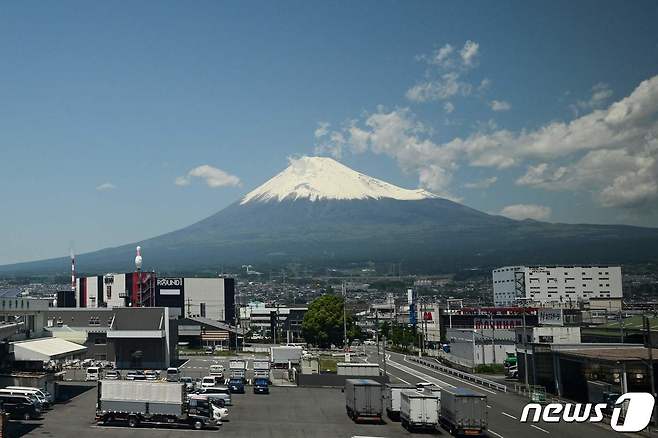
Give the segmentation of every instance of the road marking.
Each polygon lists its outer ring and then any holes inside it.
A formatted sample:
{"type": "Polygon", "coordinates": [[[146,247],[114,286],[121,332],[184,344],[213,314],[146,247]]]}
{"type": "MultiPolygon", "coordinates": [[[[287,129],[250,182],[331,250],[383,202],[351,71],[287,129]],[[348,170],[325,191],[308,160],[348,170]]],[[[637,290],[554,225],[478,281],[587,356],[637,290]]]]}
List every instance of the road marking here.
{"type": "MultiPolygon", "coordinates": [[[[497,394],[497,392],[493,391],[482,386],[471,383],[465,380],[459,378],[455,376],[451,376],[421,364],[409,361],[408,361],[406,356],[404,356],[404,361],[424,368],[446,377],[452,378],[461,382],[462,383],[472,386],[480,390],[488,392],[492,394],[497,394]]],[[[450,385],[451,387],[455,387],[454,385],[450,385]]]]}
{"type": "MultiPolygon", "coordinates": [[[[398,376],[393,375],[395,374],[389,373],[390,374],[394,376],[397,379],[408,385],[411,385],[411,383],[405,380],[398,376]]],[[[384,372],[384,369],[380,367],[379,369],[383,372],[384,372]]]]}
{"type": "Polygon", "coordinates": [[[489,432],[500,438],[504,438],[503,436],[490,429],[488,429],[489,432]]]}
{"type": "Polygon", "coordinates": [[[191,359],[187,359],[179,368],[179,369],[185,367],[186,365],[190,360],[191,359]]]}
{"type": "Polygon", "coordinates": [[[448,386],[454,388],[455,386],[448,383],[435,378],[416,370],[410,368],[398,363],[394,361],[389,361],[387,364],[402,371],[406,373],[425,380],[431,383],[433,383],[441,388],[448,386]]]}
{"type": "Polygon", "coordinates": [[[508,417],[513,419],[518,420],[517,418],[512,415],[505,412],[500,412],[504,415],[508,417]]]}
{"type": "Polygon", "coordinates": [[[535,425],[533,425],[531,424],[530,426],[543,432],[547,434],[550,434],[550,432],[542,428],[535,425]]]}

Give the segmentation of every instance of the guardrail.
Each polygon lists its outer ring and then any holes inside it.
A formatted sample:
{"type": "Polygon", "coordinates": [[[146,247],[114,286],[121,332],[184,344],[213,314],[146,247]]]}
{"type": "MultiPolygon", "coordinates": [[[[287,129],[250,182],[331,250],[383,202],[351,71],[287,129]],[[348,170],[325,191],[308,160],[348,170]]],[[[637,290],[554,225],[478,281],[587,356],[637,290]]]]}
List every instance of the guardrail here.
{"type": "Polygon", "coordinates": [[[433,369],[438,370],[446,374],[449,374],[461,379],[465,380],[503,392],[507,392],[508,390],[507,386],[502,384],[497,383],[490,380],[479,377],[472,374],[466,373],[452,368],[446,367],[438,363],[411,356],[408,356],[407,359],[413,362],[415,362],[433,369]]]}

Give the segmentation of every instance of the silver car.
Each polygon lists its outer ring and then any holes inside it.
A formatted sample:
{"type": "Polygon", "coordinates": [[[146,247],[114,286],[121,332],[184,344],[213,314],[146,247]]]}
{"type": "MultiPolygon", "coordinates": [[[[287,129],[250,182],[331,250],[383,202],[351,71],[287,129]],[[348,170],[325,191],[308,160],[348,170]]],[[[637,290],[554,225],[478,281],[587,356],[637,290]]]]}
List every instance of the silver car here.
{"type": "Polygon", "coordinates": [[[196,393],[207,398],[212,402],[216,403],[220,407],[228,406],[232,406],[231,395],[229,388],[225,386],[220,386],[214,387],[203,388],[196,393]]]}

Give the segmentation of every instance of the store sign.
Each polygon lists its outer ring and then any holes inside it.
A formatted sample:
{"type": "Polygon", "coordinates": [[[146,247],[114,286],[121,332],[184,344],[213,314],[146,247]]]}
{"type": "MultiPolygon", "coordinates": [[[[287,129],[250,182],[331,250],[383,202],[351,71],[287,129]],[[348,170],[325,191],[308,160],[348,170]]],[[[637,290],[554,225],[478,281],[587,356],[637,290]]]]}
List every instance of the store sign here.
{"type": "Polygon", "coordinates": [[[538,314],[539,324],[542,325],[549,325],[562,326],[564,323],[563,313],[562,309],[543,308],[539,310],[538,314]]]}
{"type": "Polygon", "coordinates": [[[183,279],[181,278],[158,278],[157,281],[157,286],[160,287],[182,287],[183,283],[183,279]]]}

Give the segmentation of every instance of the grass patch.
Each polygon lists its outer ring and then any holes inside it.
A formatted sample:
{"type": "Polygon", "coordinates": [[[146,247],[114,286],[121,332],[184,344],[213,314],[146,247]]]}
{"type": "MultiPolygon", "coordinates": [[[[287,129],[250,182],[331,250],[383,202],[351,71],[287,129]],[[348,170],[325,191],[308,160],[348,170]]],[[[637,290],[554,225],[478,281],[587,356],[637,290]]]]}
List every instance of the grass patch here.
{"type": "Polygon", "coordinates": [[[319,355],[320,362],[319,366],[320,368],[320,372],[326,372],[337,373],[337,366],[338,360],[334,357],[326,355],[319,355]]]}

